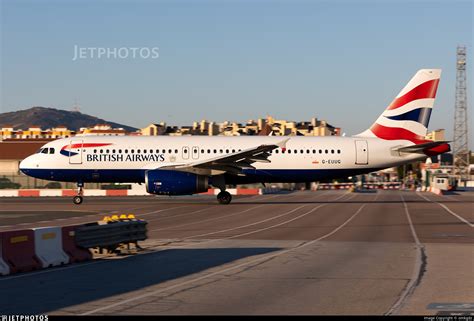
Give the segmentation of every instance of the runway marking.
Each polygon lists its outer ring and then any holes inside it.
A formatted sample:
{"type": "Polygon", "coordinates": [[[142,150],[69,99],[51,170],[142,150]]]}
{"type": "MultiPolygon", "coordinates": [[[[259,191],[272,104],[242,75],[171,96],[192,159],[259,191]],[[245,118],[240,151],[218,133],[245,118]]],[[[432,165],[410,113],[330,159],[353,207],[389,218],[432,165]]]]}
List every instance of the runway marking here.
{"type": "Polygon", "coordinates": [[[213,205],[215,206],[211,206],[207,207],[197,210],[190,212],[173,215],[167,216],[163,216],[150,219],[147,221],[154,221],[159,219],[163,220],[164,219],[175,218],[189,215],[194,214],[208,210],[212,208],[215,208],[219,206],[217,205],[213,205]]]}
{"type": "Polygon", "coordinates": [[[46,269],[42,270],[34,271],[26,273],[14,275],[0,276],[0,282],[2,281],[6,281],[30,276],[33,277],[37,275],[54,272],[66,270],[75,268],[82,267],[94,264],[104,263],[109,262],[114,262],[110,260],[92,260],[94,261],[78,263],[66,266],[59,266],[46,269]]]}
{"type": "Polygon", "coordinates": [[[203,234],[195,235],[180,239],[183,240],[191,239],[193,238],[205,236],[217,234],[243,228],[260,224],[268,221],[277,219],[278,218],[292,213],[308,205],[302,205],[298,207],[286,212],[276,216],[268,218],[267,219],[248,224],[235,227],[218,231],[203,234]]]}
{"type": "Polygon", "coordinates": [[[357,216],[367,204],[362,204],[359,208],[353,215],[342,224],[332,231],[318,238],[301,244],[292,248],[280,251],[276,253],[262,256],[258,258],[236,265],[226,268],[189,280],[164,288],[153,291],[127,299],[82,313],[79,315],[89,315],[125,304],[142,299],[168,291],[193,283],[210,278],[214,276],[234,270],[263,261],[275,258],[283,255],[303,248],[316,243],[336,233],[357,216]]]}
{"type": "Polygon", "coordinates": [[[150,230],[150,232],[155,231],[159,231],[173,229],[191,225],[203,223],[226,218],[240,214],[247,212],[251,210],[259,208],[264,206],[267,204],[262,204],[245,210],[234,213],[227,215],[220,216],[216,218],[212,218],[195,222],[192,222],[184,224],[174,226],[165,228],[162,228],[150,230]]]}
{"type": "Polygon", "coordinates": [[[461,221],[465,223],[471,227],[474,227],[474,224],[471,223],[465,219],[448,208],[447,206],[436,201],[434,201],[421,194],[420,195],[417,191],[417,195],[432,203],[436,203],[437,204],[441,207],[445,209],[448,213],[459,219],[461,221]]]}
{"type": "MultiPolygon", "coordinates": [[[[253,231],[240,234],[229,237],[223,238],[226,239],[231,239],[239,237],[257,233],[283,225],[290,223],[296,220],[308,215],[325,206],[329,203],[325,203],[313,208],[313,209],[298,216],[289,220],[283,222],[267,227],[256,230],[253,231]]],[[[348,200],[356,196],[352,195],[351,197],[346,200],[348,200]]]]}
{"type": "MultiPolygon", "coordinates": [[[[258,206],[254,207],[228,215],[224,215],[216,218],[212,218],[195,222],[192,222],[184,224],[169,227],[150,230],[151,231],[158,231],[174,229],[179,228],[185,226],[193,225],[216,220],[223,219],[247,212],[251,210],[259,208],[264,206],[268,204],[263,204],[258,206]]],[[[265,199],[265,201],[271,198],[273,198],[279,196],[284,196],[282,195],[273,195],[275,196],[265,199]]],[[[178,217],[176,216],[169,216],[169,218],[178,217]]],[[[317,196],[321,196],[325,194],[320,194],[317,196]]],[[[192,213],[187,213],[190,214],[192,213]]]]}
{"type": "Polygon", "coordinates": [[[403,203],[404,210],[409,224],[412,235],[414,239],[417,251],[412,277],[410,281],[407,285],[402,293],[401,293],[399,298],[385,314],[385,315],[389,315],[398,314],[402,307],[411,296],[421,281],[425,267],[426,262],[426,258],[425,249],[423,245],[420,241],[418,237],[411,218],[407,204],[404,198],[402,193],[400,191],[400,196],[403,203]]]}

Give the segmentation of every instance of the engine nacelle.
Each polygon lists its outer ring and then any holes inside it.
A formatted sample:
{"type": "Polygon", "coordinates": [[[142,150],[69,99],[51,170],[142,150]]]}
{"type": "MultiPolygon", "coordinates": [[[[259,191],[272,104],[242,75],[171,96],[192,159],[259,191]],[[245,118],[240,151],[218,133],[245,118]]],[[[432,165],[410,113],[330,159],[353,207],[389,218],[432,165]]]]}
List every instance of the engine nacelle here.
{"type": "Polygon", "coordinates": [[[164,195],[187,195],[204,192],[207,192],[208,188],[208,177],[191,173],[171,170],[150,170],[145,173],[145,183],[147,192],[151,194],[164,195]]]}

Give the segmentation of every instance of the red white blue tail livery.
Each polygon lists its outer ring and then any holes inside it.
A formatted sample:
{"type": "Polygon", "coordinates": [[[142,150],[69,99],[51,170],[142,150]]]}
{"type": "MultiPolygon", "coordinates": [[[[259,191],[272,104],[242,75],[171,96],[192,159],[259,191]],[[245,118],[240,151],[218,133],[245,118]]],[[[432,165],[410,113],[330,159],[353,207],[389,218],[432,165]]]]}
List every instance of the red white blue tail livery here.
{"type": "Polygon", "coordinates": [[[440,69],[423,69],[418,71],[415,75],[400,92],[391,103],[370,128],[358,136],[376,137],[387,140],[397,140],[402,139],[410,141],[413,143],[420,143],[424,142],[430,117],[435,100],[441,73],[440,69]]]}

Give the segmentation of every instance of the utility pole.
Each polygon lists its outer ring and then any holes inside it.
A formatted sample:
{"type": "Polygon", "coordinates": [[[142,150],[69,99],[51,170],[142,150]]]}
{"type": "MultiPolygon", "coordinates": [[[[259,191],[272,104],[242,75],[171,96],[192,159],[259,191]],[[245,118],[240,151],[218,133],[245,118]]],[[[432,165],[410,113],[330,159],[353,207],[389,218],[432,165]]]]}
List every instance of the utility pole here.
{"type": "Polygon", "coordinates": [[[457,47],[457,54],[456,67],[457,71],[456,82],[455,110],[454,121],[453,156],[453,174],[462,181],[468,180],[469,176],[469,165],[468,130],[467,90],[466,59],[466,46],[460,46],[457,47]]]}

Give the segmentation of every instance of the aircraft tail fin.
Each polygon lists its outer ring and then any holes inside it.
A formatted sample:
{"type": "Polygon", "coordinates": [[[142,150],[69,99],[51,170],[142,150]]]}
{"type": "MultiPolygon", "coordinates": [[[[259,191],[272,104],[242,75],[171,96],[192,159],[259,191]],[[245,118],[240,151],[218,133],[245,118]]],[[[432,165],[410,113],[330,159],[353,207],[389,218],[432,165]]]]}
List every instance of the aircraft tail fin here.
{"type": "Polygon", "coordinates": [[[427,133],[427,129],[432,109],[434,104],[441,73],[441,69],[420,69],[395,98],[392,102],[379,117],[370,128],[356,136],[363,137],[376,137],[386,140],[408,140],[416,144],[426,140],[424,138],[427,133]]]}

